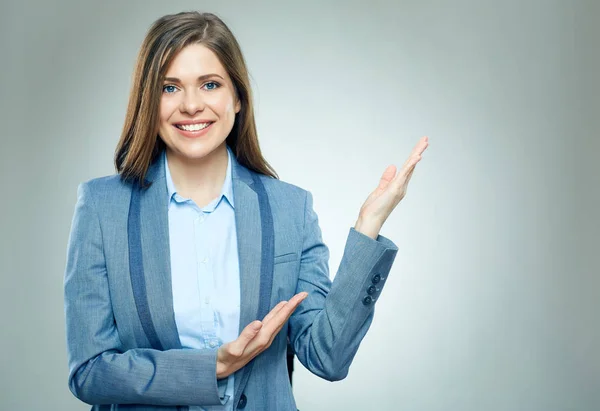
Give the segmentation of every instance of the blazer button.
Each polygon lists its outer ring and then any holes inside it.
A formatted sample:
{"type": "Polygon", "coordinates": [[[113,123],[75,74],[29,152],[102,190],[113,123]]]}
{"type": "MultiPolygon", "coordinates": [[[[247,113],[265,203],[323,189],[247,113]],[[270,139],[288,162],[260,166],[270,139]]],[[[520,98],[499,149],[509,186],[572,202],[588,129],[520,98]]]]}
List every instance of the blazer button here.
{"type": "Polygon", "coordinates": [[[376,287],[373,285],[372,285],[367,288],[367,294],[370,295],[374,294],[376,290],[376,287]]]}
{"type": "Polygon", "coordinates": [[[238,403],[237,409],[244,409],[247,403],[247,397],[244,395],[246,394],[242,394],[238,403]]]}
{"type": "Polygon", "coordinates": [[[370,296],[365,296],[362,302],[366,306],[370,305],[372,302],[372,297],[370,296]]]}
{"type": "Polygon", "coordinates": [[[380,274],[375,274],[372,278],[372,283],[374,284],[378,284],[380,282],[381,278],[380,274]]]}

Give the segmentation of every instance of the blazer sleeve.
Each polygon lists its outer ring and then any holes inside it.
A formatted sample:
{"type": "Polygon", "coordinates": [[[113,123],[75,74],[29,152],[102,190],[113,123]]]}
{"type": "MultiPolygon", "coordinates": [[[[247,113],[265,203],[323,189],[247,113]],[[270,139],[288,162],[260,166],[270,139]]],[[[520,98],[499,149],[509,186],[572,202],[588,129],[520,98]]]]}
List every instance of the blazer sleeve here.
{"type": "Polygon", "coordinates": [[[216,377],[216,350],[175,349],[164,351],[146,348],[124,349],[119,338],[113,314],[108,282],[100,220],[94,206],[91,192],[86,184],[81,184],[79,190],[67,250],[67,260],[64,283],[67,347],[69,367],[69,388],[76,397],[89,404],[142,404],[165,405],[222,405],[219,396],[216,377]]]}
{"type": "Polygon", "coordinates": [[[296,293],[304,291],[310,293],[290,318],[288,332],[295,352],[302,364],[314,374],[331,381],[341,380],[346,377],[351,363],[372,321],[375,303],[378,299],[398,250],[397,246],[390,240],[380,234],[376,240],[351,228],[347,240],[341,262],[333,283],[330,281],[328,268],[329,252],[328,247],[323,243],[317,215],[313,208],[312,193],[306,193],[303,242],[298,283],[296,293]]]}

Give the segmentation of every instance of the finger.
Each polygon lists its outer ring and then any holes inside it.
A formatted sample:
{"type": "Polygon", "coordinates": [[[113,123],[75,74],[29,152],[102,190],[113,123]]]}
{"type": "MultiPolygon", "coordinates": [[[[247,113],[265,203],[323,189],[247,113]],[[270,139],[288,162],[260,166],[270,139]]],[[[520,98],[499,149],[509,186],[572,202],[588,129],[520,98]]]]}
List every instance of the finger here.
{"type": "Polygon", "coordinates": [[[428,146],[428,136],[422,137],[413,149],[410,155],[403,165],[400,171],[396,176],[393,181],[398,187],[405,184],[406,180],[416,165],[422,158],[422,154],[428,146]]]}
{"type": "Polygon", "coordinates": [[[418,141],[413,150],[414,153],[419,155],[423,153],[428,146],[429,141],[427,136],[424,136],[418,141]]]}
{"type": "Polygon", "coordinates": [[[295,304],[295,306],[299,305],[308,295],[308,292],[304,291],[305,292],[301,292],[293,296],[288,303],[289,304],[290,303],[295,304]]]}
{"type": "Polygon", "coordinates": [[[263,319],[263,324],[267,324],[285,305],[288,301],[280,301],[263,319]]]}
{"type": "Polygon", "coordinates": [[[286,303],[284,305],[270,320],[268,324],[264,324],[258,335],[251,342],[246,350],[245,355],[252,357],[257,355],[268,348],[287,320],[300,303],[305,299],[308,294],[309,293],[303,292],[296,295],[286,303]]]}
{"type": "Polygon", "coordinates": [[[409,158],[415,156],[421,155],[427,147],[428,145],[428,138],[429,137],[425,136],[419,140],[413,148],[409,156],[409,158]]]}
{"type": "Polygon", "coordinates": [[[395,177],[390,184],[397,190],[399,190],[404,186],[409,175],[412,171],[420,159],[415,157],[410,157],[405,163],[402,168],[395,177]]]}
{"type": "Polygon", "coordinates": [[[385,189],[393,179],[396,174],[397,169],[395,165],[389,165],[385,170],[379,182],[378,189],[385,190],[385,189]]]}
{"type": "Polygon", "coordinates": [[[274,317],[278,320],[282,318],[287,319],[304,299],[308,296],[308,292],[302,292],[293,296],[282,308],[274,317]]]}
{"type": "Polygon", "coordinates": [[[413,175],[414,170],[415,168],[413,167],[410,171],[406,177],[404,181],[403,190],[404,196],[406,193],[408,184],[413,175]]]}
{"type": "Polygon", "coordinates": [[[263,332],[276,333],[276,330],[281,328],[289,318],[298,306],[309,294],[305,292],[297,294],[288,301],[275,315],[264,328],[263,332]]]}
{"type": "Polygon", "coordinates": [[[416,145],[398,173],[396,175],[396,167],[393,165],[387,167],[379,183],[378,189],[383,190],[391,183],[401,186],[407,175],[420,159],[423,152],[428,147],[428,136],[423,136],[416,145]]]}
{"type": "Polygon", "coordinates": [[[245,327],[237,339],[231,342],[228,347],[227,352],[231,355],[235,357],[241,357],[249,344],[258,334],[261,329],[262,329],[263,325],[260,321],[256,320],[251,323],[245,327]]]}
{"type": "Polygon", "coordinates": [[[279,333],[288,320],[298,307],[298,306],[302,301],[303,299],[298,302],[292,307],[290,307],[290,311],[289,312],[285,318],[278,319],[277,326],[273,331],[271,335],[271,337],[269,341],[269,345],[271,344],[274,339],[279,333]]]}
{"type": "Polygon", "coordinates": [[[413,150],[411,154],[407,159],[403,165],[395,180],[399,179],[404,178],[413,167],[421,160],[422,156],[421,157],[422,151],[417,151],[413,150]]]}
{"type": "Polygon", "coordinates": [[[271,337],[271,336],[280,324],[282,318],[287,318],[290,316],[286,313],[291,309],[293,311],[297,306],[309,293],[303,292],[294,296],[288,301],[283,301],[277,304],[267,315],[262,322],[263,326],[257,339],[258,340],[256,345],[260,346],[265,344],[271,337]],[[285,309],[286,311],[282,314],[285,309]]]}
{"type": "MultiPolygon", "coordinates": [[[[417,163],[422,159],[422,156],[419,154],[413,158],[413,162],[410,165],[407,172],[402,184],[405,189],[412,177],[415,168],[417,163]]],[[[427,147],[426,145],[425,148],[427,147]]]]}

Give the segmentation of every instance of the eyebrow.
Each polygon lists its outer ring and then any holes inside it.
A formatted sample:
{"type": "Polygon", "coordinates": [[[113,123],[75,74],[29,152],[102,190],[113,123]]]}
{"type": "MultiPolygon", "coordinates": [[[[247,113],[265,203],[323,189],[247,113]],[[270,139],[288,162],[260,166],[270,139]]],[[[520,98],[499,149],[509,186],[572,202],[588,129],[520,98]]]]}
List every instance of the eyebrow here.
{"type": "MultiPolygon", "coordinates": [[[[203,75],[198,77],[197,80],[199,82],[204,81],[210,78],[214,77],[218,77],[224,80],[225,79],[221,76],[215,73],[211,73],[209,74],[203,75]]],[[[164,82],[168,82],[181,83],[181,80],[175,77],[166,77],[165,79],[164,77],[164,82]]]]}

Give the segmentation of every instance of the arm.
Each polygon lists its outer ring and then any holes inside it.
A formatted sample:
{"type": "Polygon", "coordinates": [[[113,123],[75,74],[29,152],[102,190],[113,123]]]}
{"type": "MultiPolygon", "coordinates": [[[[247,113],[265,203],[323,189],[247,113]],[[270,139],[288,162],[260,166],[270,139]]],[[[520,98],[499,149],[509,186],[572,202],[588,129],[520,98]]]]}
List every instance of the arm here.
{"type": "Polygon", "coordinates": [[[302,251],[298,284],[296,292],[306,291],[309,295],[293,314],[290,319],[289,335],[295,351],[302,364],[315,374],[332,381],[342,379],[347,375],[350,364],[359,346],[371,323],[374,311],[374,304],[380,294],[398,250],[394,243],[381,235],[374,239],[352,228],[350,230],[341,262],[333,283],[330,282],[328,265],[329,253],[327,246],[323,243],[317,216],[313,208],[312,196],[308,191],[305,206],[305,218],[302,251]],[[369,295],[366,290],[371,286],[375,287],[373,294],[369,295]],[[373,284],[375,274],[380,276],[377,284],[373,284]]]}
{"type": "Polygon", "coordinates": [[[311,372],[330,380],[342,379],[347,375],[349,366],[372,320],[375,302],[380,294],[398,250],[394,243],[377,233],[395,208],[404,197],[415,167],[429,143],[427,137],[422,137],[398,173],[395,165],[388,166],[384,172],[377,187],[369,196],[361,208],[355,229],[350,230],[341,263],[333,284],[328,279],[328,249],[322,241],[317,216],[312,207],[312,196],[308,192],[306,198],[303,243],[297,292],[306,291],[309,295],[304,302],[294,313],[290,319],[289,335],[299,359],[311,372]]]}
{"type": "Polygon", "coordinates": [[[89,404],[211,405],[220,404],[216,376],[216,350],[206,351],[202,350],[178,349],[163,351],[144,348],[124,349],[119,338],[112,310],[103,246],[101,227],[88,186],[84,184],[78,188],[78,199],[75,209],[68,246],[64,288],[68,356],[69,364],[69,388],[76,397],[89,404]]]}

